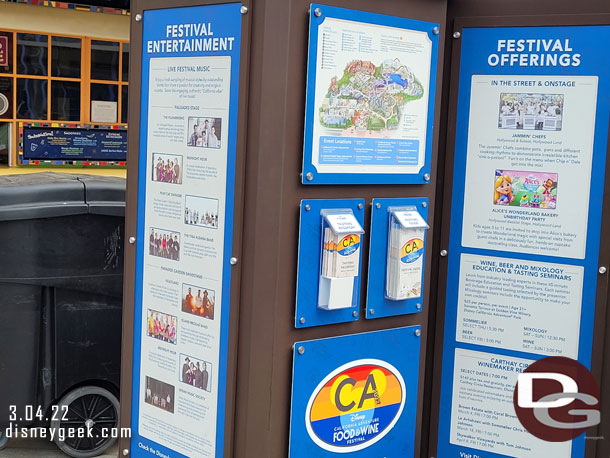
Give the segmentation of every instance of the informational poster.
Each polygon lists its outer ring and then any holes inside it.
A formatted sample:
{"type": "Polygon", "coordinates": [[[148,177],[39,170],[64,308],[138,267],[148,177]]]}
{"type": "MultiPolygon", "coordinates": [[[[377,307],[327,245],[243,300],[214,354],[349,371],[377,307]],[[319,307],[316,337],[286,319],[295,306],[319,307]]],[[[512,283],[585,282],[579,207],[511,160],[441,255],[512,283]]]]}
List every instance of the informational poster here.
{"type": "Polygon", "coordinates": [[[144,11],[141,130],[140,151],[138,238],[134,375],[133,381],[132,456],[158,456],[200,458],[223,456],[227,358],[228,323],[230,310],[230,262],[232,241],[238,81],[241,22],[240,3],[144,11]]]}
{"type": "Polygon", "coordinates": [[[429,160],[438,40],[437,24],[313,4],[311,10],[304,157],[304,183],[309,183],[424,182],[423,174],[430,172],[429,160]]]}
{"type": "Polygon", "coordinates": [[[23,160],[63,160],[67,161],[84,160],[111,161],[125,161],[127,153],[127,131],[123,129],[81,128],[65,128],[30,126],[24,126],[22,133],[22,150],[20,155],[23,160]]]}
{"type": "Polygon", "coordinates": [[[91,100],[91,113],[90,117],[92,122],[102,122],[115,123],[117,122],[118,104],[117,102],[107,101],[101,101],[91,100]]]}
{"type": "Polygon", "coordinates": [[[516,415],[512,398],[518,374],[535,361],[547,356],[569,357],[590,368],[593,334],[610,105],[610,69],[605,63],[610,57],[610,50],[598,44],[610,39],[610,26],[516,27],[462,28],[457,105],[452,187],[447,193],[451,210],[449,237],[440,404],[451,411],[440,412],[436,456],[483,458],[552,456],[558,458],[583,458],[585,435],[568,442],[551,443],[538,439],[523,428],[516,415]]]}
{"type": "Polygon", "coordinates": [[[586,237],[598,80],[597,76],[473,75],[472,80],[465,186],[464,193],[463,246],[582,259],[585,257],[586,237]]]}
{"type": "Polygon", "coordinates": [[[406,327],[295,343],[292,391],[289,458],[305,458],[335,456],[371,457],[396,456],[413,456],[418,389],[421,331],[419,326],[406,327]]]}

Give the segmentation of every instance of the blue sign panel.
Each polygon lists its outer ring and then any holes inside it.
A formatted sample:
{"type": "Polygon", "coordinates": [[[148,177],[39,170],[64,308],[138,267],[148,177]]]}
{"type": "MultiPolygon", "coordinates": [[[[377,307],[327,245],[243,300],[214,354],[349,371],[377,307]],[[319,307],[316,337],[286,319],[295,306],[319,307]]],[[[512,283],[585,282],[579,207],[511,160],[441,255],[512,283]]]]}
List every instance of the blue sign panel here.
{"type": "Polygon", "coordinates": [[[610,48],[599,45],[610,41],[610,26],[464,28],[462,35],[450,229],[443,358],[437,456],[444,458],[470,456],[484,458],[557,456],[584,457],[585,436],[566,442],[545,442],[526,431],[514,414],[513,391],[519,374],[533,362],[547,356],[566,356],[590,367],[591,356],[610,103],[610,48]]]}
{"type": "Polygon", "coordinates": [[[23,160],[61,161],[125,161],[127,150],[127,131],[123,129],[96,129],[43,127],[23,126],[23,160]]]}
{"type": "Polygon", "coordinates": [[[426,183],[430,181],[430,162],[432,142],[439,24],[315,4],[310,6],[310,21],[303,170],[303,184],[426,183]]]}
{"type": "Polygon", "coordinates": [[[414,456],[414,447],[421,335],[420,325],[401,328],[295,343],[294,354],[289,458],[306,458],[344,456],[367,458],[374,456],[414,456]]]}
{"type": "Polygon", "coordinates": [[[238,93],[242,20],[241,3],[230,3],[143,11],[141,103],[139,141],[138,202],[132,403],[132,424],[131,457],[223,457],[230,304],[231,265],[233,235],[238,93]]]}

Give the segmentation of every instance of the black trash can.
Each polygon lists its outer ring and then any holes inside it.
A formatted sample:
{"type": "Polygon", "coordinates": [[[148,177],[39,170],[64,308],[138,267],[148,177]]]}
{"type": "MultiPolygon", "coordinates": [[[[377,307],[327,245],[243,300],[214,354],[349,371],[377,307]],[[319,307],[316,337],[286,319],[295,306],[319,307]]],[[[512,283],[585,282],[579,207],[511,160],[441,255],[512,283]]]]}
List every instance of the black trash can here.
{"type": "Polygon", "coordinates": [[[0,428],[0,449],[21,427],[90,428],[89,437],[60,440],[64,434],[55,433],[57,445],[67,454],[77,457],[95,456],[111,446],[114,440],[100,429],[118,427],[123,265],[125,180],[120,178],[58,173],[37,173],[0,177],[0,308],[0,428]]]}

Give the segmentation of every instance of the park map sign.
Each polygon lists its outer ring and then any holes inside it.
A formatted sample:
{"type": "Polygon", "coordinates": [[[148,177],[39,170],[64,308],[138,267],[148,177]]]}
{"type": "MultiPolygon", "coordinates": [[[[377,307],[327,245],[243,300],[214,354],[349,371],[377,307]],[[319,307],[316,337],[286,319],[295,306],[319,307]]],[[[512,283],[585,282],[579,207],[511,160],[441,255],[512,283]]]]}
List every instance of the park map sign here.
{"type": "Polygon", "coordinates": [[[432,141],[432,128],[434,89],[438,43],[438,25],[419,21],[313,4],[311,10],[303,172],[302,183],[307,184],[341,184],[426,183],[430,181],[430,153],[432,141]]]}

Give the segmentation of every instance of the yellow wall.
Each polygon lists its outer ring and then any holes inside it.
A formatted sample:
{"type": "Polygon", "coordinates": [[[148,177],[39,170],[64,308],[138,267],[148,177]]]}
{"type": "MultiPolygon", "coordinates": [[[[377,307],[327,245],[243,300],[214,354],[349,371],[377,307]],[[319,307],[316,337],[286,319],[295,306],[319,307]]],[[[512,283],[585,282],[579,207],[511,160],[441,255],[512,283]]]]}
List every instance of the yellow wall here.
{"type": "MultiPolygon", "coordinates": [[[[122,40],[129,40],[130,16],[126,15],[80,11],[61,8],[48,7],[2,2],[0,0],[0,29],[4,29],[51,34],[55,33],[105,39],[122,40]]],[[[125,177],[125,169],[81,168],[73,168],[67,167],[48,169],[57,172],[72,172],[125,177]]],[[[12,167],[0,166],[0,175],[41,172],[47,170],[37,167],[12,167]]],[[[12,131],[13,157],[16,153],[17,144],[17,128],[15,124],[12,131]]]]}
{"type": "Polygon", "coordinates": [[[48,33],[55,33],[71,35],[80,35],[89,37],[110,39],[129,40],[129,34],[130,16],[116,14],[98,13],[12,3],[0,2],[0,28],[48,33]]]}

